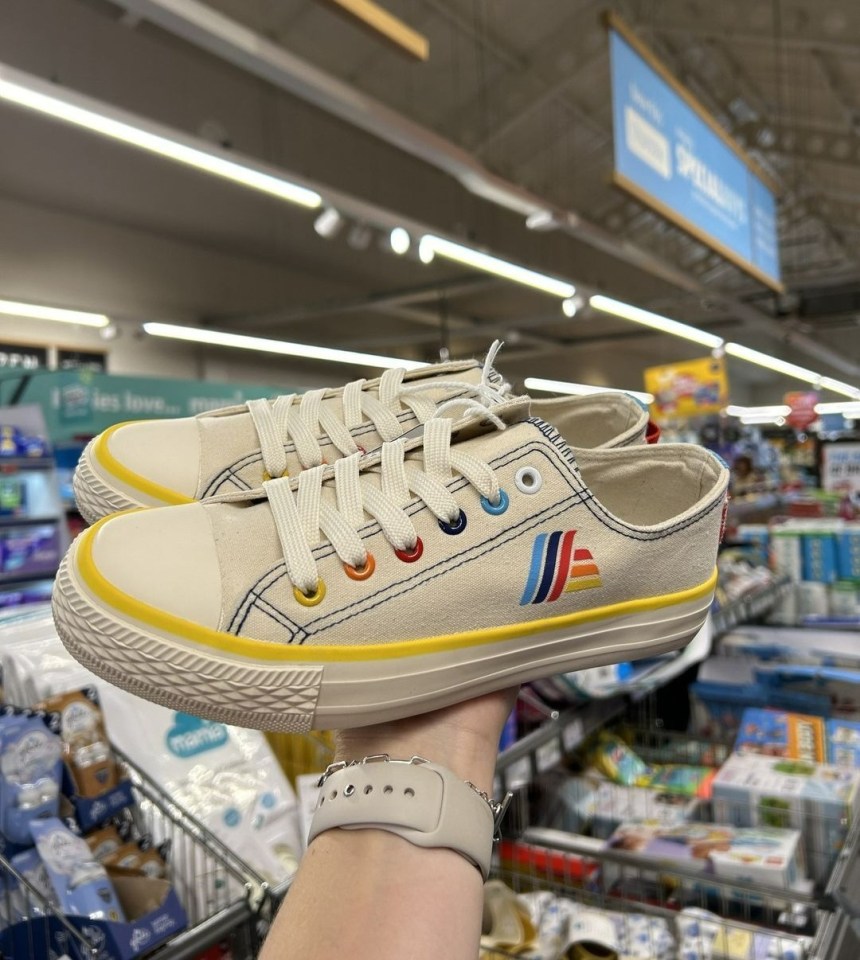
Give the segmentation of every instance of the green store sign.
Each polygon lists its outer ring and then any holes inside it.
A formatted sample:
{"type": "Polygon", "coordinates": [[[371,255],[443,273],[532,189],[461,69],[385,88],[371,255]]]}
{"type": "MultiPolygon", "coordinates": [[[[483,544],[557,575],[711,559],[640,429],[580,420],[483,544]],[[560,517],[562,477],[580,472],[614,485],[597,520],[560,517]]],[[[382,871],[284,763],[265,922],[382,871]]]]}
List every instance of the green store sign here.
{"type": "Polygon", "coordinates": [[[50,439],[56,442],[84,435],[95,435],[115,423],[127,420],[193,416],[216,408],[243,403],[250,399],[286,393],[287,389],[270,385],[226,383],[158,378],[117,376],[80,369],[79,370],[22,372],[12,376],[0,378],[0,405],[39,404],[43,411],[50,439]]]}

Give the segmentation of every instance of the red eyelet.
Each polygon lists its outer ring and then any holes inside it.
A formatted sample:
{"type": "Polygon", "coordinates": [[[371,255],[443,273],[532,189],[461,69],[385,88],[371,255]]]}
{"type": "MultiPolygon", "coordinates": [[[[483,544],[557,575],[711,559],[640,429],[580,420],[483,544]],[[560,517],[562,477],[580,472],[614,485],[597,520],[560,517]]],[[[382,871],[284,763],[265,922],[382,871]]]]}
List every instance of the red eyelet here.
{"type": "Polygon", "coordinates": [[[373,573],[375,569],[375,559],[368,551],[365,563],[361,568],[357,568],[345,563],[343,566],[348,577],[357,581],[362,581],[368,579],[373,573]]]}
{"type": "Polygon", "coordinates": [[[423,543],[420,537],[417,537],[414,547],[408,551],[394,549],[395,555],[403,562],[409,563],[417,561],[423,555],[423,543]]]}

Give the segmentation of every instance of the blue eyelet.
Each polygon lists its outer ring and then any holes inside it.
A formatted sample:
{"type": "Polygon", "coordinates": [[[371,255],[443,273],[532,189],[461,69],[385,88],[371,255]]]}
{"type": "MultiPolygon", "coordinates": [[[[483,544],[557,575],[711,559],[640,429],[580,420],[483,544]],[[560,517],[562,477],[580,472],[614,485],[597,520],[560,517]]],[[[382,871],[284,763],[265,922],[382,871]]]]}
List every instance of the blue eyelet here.
{"type": "Polygon", "coordinates": [[[494,515],[499,515],[504,513],[507,509],[509,505],[509,498],[505,491],[500,488],[498,502],[494,504],[486,498],[482,496],[480,499],[481,507],[488,513],[494,515]]]}
{"type": "Polygon", "coordinates": [[[447,534],[452,535],[460,534],[465,530],[467,523],[467,518],[465,512],[461,510],[458,517],[453,524],[449,524],[443,521],[438,521],[441,530],[447,534]]]}

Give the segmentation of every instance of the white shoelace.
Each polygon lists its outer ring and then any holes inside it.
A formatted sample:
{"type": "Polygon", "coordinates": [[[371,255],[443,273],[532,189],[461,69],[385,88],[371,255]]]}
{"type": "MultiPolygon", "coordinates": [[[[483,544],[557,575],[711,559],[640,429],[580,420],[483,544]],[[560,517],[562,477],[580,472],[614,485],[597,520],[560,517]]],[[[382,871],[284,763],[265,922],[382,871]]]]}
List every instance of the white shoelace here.
{"type": "MultiPolygon", "coordinates": [[[[437,416],[424,424],[420,458],[406,460],[406,441],[401,438],[382,445],[379,465],[372,468],[379,479],[379,487],[360,471],[361,454],[354,454],[336,462],[327,482],[334,485],[337,507],[323,499],[324,465],[301,472],[295,492],[288,477],[264,482],[290,579],[298,599],[315,603],[322,599],[325,591],[312,550],[327,539],[344,565],[361,579],[372,571],[373,562],[358,532],[370,517],[378,522],[383,534],[395,550],[412,553],[418,544],[418,533],[405,509],[417,496],[440,522],[455,526],[460,517],[460,508],[446,485],[457,474],[464,478],[491,504],[498,504],[501,494],[495,471],[485,462],[451,444],[453,420],[437,416]]],[[[478,412],[501,430],[507,425],[476,401],[456,399],[444,404],[465,404],[467,413],[478,412]]]]}
{"type": "Polygon", "coordinates": [[[318,438],[325,434],[344,457],[366,452],[350,434],[367,421],[371,421],[383,442],[393,441],[405,432],[396,414],[406,408],[410,409],[420,424],[424,424],[436,415],[440,407],[424,393],[433,390],[460,392],[486,406],[503,401],[507,398],[505,387],[499,385],[499,377],[493,372],[492,364],[502,344],[496,340],[487,354],[480,383],[429,378],[416,384],[403,385],[404,369],[385,370],[380,379],[378,393],[363,389],[367,380],[358,380],[345,385],[342,396],[342,418],[330,406],[322,404],[326,389],[310,391],[301,395],[283,395],[274,400],[256,399],[248,401],[247,406],[259,438],[264,470],[270,479],[286,476],[287,462],[285,447],[292,442],[303,470],[317,467],[325,463],[318,438]]]}

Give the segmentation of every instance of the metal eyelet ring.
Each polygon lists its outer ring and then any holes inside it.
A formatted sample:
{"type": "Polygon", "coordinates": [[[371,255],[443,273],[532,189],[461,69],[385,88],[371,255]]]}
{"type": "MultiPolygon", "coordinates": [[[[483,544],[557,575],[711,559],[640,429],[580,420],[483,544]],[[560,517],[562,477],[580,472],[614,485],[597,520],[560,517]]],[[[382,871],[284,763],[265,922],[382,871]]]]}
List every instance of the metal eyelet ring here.
{"type": "Polygon", "coordinates": [[[363,566],[357,567],[344,563],[344,569],[348,577],[357,581],[362,581],[367,579],[372,575],[375,570],[375,560],[372,554],[368,552],[363,566]]]}
{"type": "Polygon", "coordinates": [[[454,522],[450,524],[442,520],[438,521],[439,525],[443,532],[450,535],[456,535],[462,533],[465,529],[467,525],[467,518],[465,513],[461,508],[459,515],[454,522]]]}
{"type": "Polygon", "coordinates": [[[357,449],[357,453],[358,451],[362,457],[363,456],[367,454],[367,452],[366,448],[359,444],[356,444],[357,449]]]}
{"type": "Polygon", "coordinates": [[[497,503],[493,504],[489,499],[482,496],[480,499],[481,506],[488,514],[497,515],[503,514],[508,509],[509,503],[509,498],[505,491],[500,489],[497,503]]]}
{"type": "Polygon", "coordinates": [[[522,493],[529,494],[537,493],[541,489],[543,481],[542,477],[539,471],[532,467],[523,467],[518,470],[515,476],[515,483],[517,487],[522,493]]]}
{"type": "Polygon", "coordinates": [[[304,593],[297,587],[293,587],[294,598],[301,604],[308,607],[317,605],[322,601],[326,593],[326,589],[324,581],[320,579],[317,584],[315,591],[309,595],[304,593]]]}
{"type": "Polygon", "coordinates": [[[395,555],[403,562],[409,563],[417,561],[423,555],[423,543],[420,537],[417,537],[414,547],[409,550],[403,550],[395,549],[395,555]]]}
{"type": "MultiPolygon", "coordinates": [[[[273,478],[268,472],[264,470],[262,476],[263,482],[267,482],[272,480],[273,478]]],[[[288,471],[285,470],[281,475],[281,478],[286,478],[289,476],[288,471]]]]}

